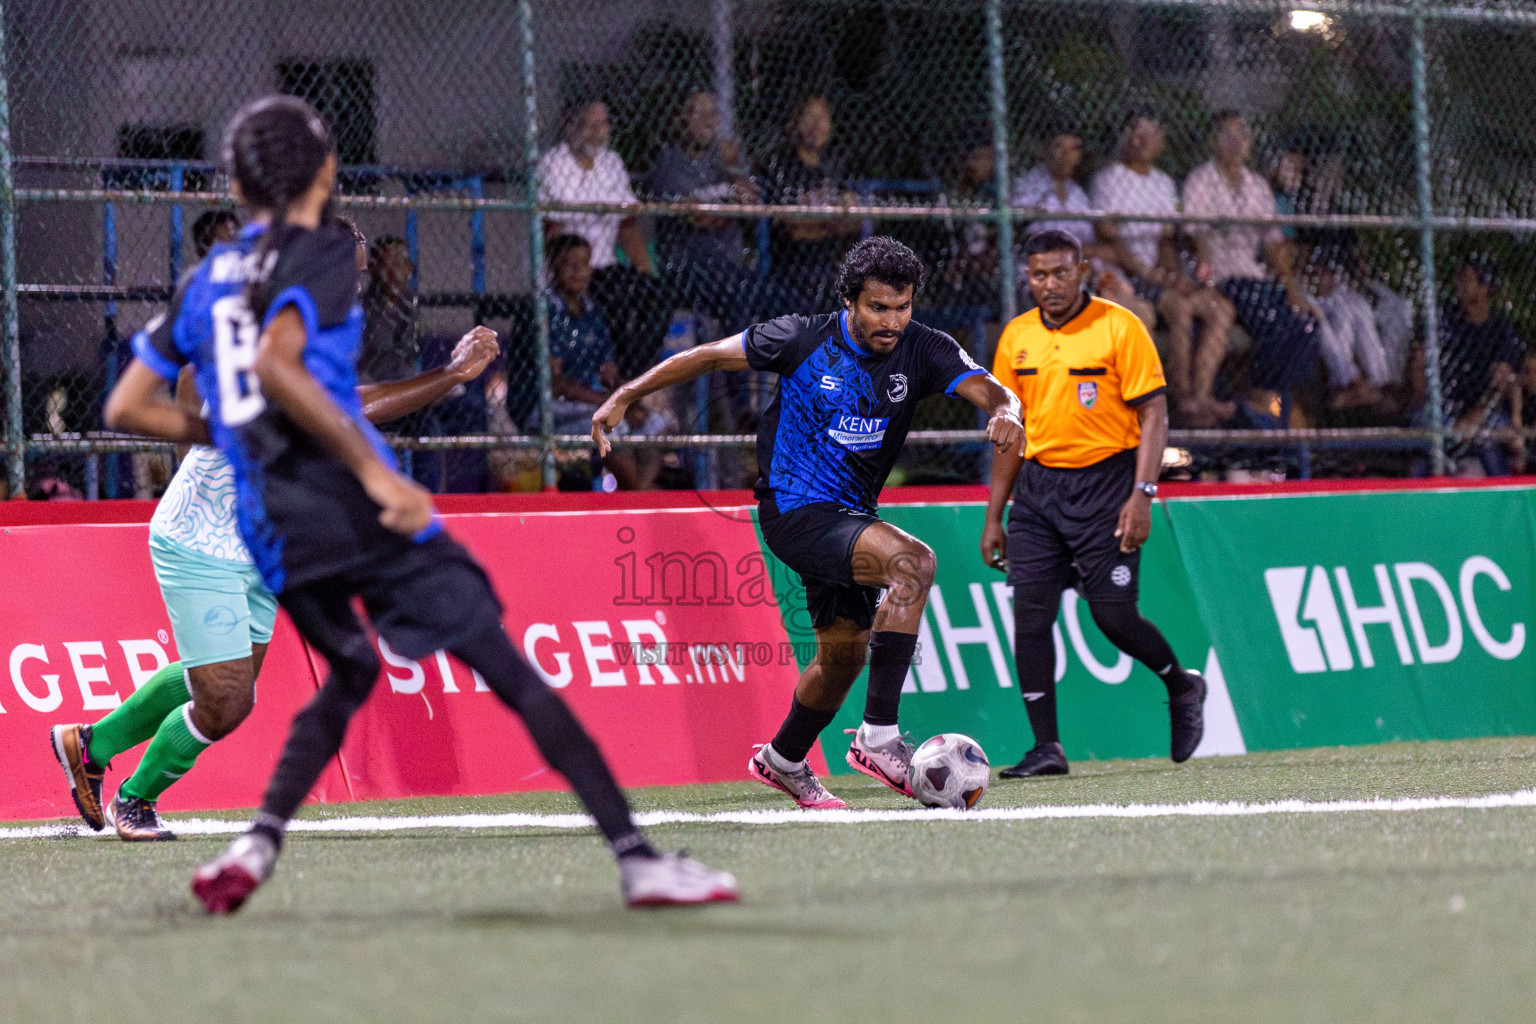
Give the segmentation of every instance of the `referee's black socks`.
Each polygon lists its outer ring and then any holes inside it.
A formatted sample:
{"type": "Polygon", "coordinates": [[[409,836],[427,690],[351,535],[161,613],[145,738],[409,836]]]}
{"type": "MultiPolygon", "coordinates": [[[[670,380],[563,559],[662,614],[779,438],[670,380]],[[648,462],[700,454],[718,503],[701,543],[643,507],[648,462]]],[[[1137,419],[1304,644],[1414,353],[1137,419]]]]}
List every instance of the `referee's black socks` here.
{"type": "Polygon", "coordinates": [[[1052,631],[1061,595],[1050,588],[1032,592],[1024,585],[1015,588],[1014,602],[1016,667],[1025,708],[1036,745],[1059,742],[1056,684],[1054,675],[1055,651],[1052,631]]]}
{"type": "Polygon", "coordinates": [[[1164,636],[1152,623],[1142,616],[1134,602],[1102,602],[1089,605],[1095,623],[1108,639],[1120,650],[1132,656],[1159,676],[1167,689],[1170,700],[1180,700],[1195,691],[1195,683],[1182,668],[1164,636]]]}

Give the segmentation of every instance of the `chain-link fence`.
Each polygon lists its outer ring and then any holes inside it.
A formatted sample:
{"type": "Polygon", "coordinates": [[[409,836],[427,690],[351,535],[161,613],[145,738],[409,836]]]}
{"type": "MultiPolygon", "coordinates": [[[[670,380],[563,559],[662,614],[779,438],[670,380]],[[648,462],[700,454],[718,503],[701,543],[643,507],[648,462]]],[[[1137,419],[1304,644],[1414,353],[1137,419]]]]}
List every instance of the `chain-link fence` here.
{"type": "MultiPolygon", "coordinates": [[[[1536,120],[1520,89],[1536,63],[1536,3],[952,0],[619,0],[283,3],[277,0],[5,0],[0,135],[0,316],[9,487],[42,494],[155,495],[172,468],[169,449],[102,431],[101,401],[129,356],[128,343],[210,241],[239,227],[217,160],[221,129],[240,102],[277,89],[309,98],[335,131],[341,163],[340,205],[369,239],[363,377],[388,380],[442,364],[460,334],[479,321],[501,332],[504,358],[465,392],[388,427],[421,480],[439,490],[592,486],[743,487],[755,476],[750,440],[775,382],[757,373],[723,374],[645,402],[605,471],[580,439],[596,398],[665,355],[782,313],[831,311],[836,263],[861,235],[888,233],[912,245],[931,270],[915,316],[952,334],[987,366],[1002,324],[1033,305],[1024,244],[1030,232],[1053,226],[1078,237],[1091,261],[1093,290],[1134,310],[1152,329],[1168,369],[1175,428],[1168,473],[1199,478],[1521,471],[1529,448],[1525,397],[1536,393],[1530,231],[1536,228],[1536,120]]],[[[980,480],[987,460],[974,409],[942,396],[925,402],[894,481],[980,480]]]]}

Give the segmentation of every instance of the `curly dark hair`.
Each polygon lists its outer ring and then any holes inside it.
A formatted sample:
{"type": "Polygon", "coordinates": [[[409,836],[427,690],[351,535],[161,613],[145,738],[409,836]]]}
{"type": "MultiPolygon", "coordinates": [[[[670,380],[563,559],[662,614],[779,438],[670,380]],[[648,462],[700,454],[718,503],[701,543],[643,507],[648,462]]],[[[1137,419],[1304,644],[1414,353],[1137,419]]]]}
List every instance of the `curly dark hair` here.
{"type": "Polygon", "coordinates": [[[857,243],[844,258],[839,270],[836,288],[837,296],[851,303],[856,301],[866,282],[871,279],[899,290],[912,284],[915,294],[922,289],[925,278],[925,266],[914,251],[895,239],[885,236],[873,236],[857,243]]]}

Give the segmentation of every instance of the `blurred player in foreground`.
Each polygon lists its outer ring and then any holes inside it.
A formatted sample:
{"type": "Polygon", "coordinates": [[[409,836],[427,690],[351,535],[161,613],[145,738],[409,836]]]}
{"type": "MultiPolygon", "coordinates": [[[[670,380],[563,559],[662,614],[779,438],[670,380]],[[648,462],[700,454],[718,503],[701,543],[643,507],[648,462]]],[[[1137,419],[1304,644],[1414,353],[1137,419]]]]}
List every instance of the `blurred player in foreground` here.
{"type": "MultiPolygon", "coordinates": [[[[162,793],[188,772],[206,747],[230,734],[248,716],[254,704],[255,685],[275,623],[277,601],[260,576],[236,524],[234,471],[218,448],[201,444],[188,450],[150,522],[150,555],[182,659],[161,669],[96,724],[54,725],[49,737],[83,821],[98,832],[109,822],[124,841],[172,840],[176,837],[158,816],[156,804],[162,793]],[[109,804],[102,801],[103,774],[114,757],[146,741],[150,742],[138,767],[109,804]]],[[[460,385],[476,379],[499,352],[494,331],[479,325],[459,340],[448,365],[402,381],[359,386],[358,395],[365,416],[374,423],[387,422],[435,402],[460,385]]],[[[183,368],[177,383],[176,400],[190,414],[197,415],[202,403],[190,368],[183,368]]],[[[237,221],[226,237],[216,241],[212,258],[239,250],[237,221]]],[[[359,267],[365,266],[366,252],[361,235],[356,236],[359,267]]],[[[151,322],[146,335],[162,327],[151,322]]]]}
{"type": "Polygon", "coordinates": [[[236,247],[204,263],[179,289],[166,320],[135,340],[135,357],[107,404],[111,425],[181,442],[216,443],[234,468],[240,532],[264,580],[302,633],[331,666],[325,683],[297,717],[253,826],[195,874],[192,889],[211,913],[235,911],[273,871],[288,823],[342,742],[349,720],[371,693],[382,665],[351,601],[360,598],[379,634],[406,658],[447,650],[480,673],[496,696],[519,714],[545,760],[571,783],[619,859],[624,895],[631,906],[735,899],[735,878],[678,855],[656,853],[642,835],[601,753],[566,705],[514,651],[500,623],[501,608],[482,569],[436,520],[428,491],[399,473],[393,455],[361,413],[354,365],[361,334],[353,237],[330,213],[337,160],[327,131],[312,107],[293,97],[271,96],[242,108],[226,132],[223,153],[236,197],[252,211],[252,222],[236,247]],[[163,386],[190,362],[211,410],[206,423],[169,400],[163,386]]]}
{"type": "Polygon", "coordinates": [[[1007,452],[1023,434],[1017,398],[972,361],[949,335],[912,322],[913,300],[924,279],[924,267],[913,251],[888,237],[872,237],[857,244],[843,261],[836,285],[844,310],[814,317],[785,316],[673,356],[615,391],[592,417],[592,435],[604,456],[611,448],[606,432],[618,427],[628,406],[647,395],[716,370],[767,370],[779,375],[779,389],[763,415],[757,441],[759,522],[768,549],[803,578],[818,654],[799,679],[789,713],[775,737],[757,751],[747,766],[753,778],[787,793],[803,808],[826,809],[846,806],[818,781],[806,759],[819,734],[830,724],[868,659],[870,666],[865,712],[847,755],[849,765],[909,797],[912,747],[901,738],[897,722],[900,699],[936,564],[929,546],[878,517],[877,497],[899,455],[919,400],[939,392],[963,397],[989,414],[988,437],[1000,452],[1007,452]]]}
{"type": "Polygon", "coordinates": [[[1172,760],[1182,762],[1191,756],[1202,738],[1206,683],[1198,673],[1183,669],[1161,632],[1138,612],[1140,549],[1147,539],[1167,435],[1166,383],[1158,355],[1144,324],[1126,309],[1084,291],[1088,268],[1078,239],[1062,230],[1043,230],[1025,240],[1028,282],[1038,307],[1010,322],[1000,339],[993,372],[1013,388],[1023,405],[1026,441],[1021,450],[999,454],[994,461],[981,553],[988,566],[1006,570],[1013,589],[1017,673],[1035,744],[1018,764],[1001,772],[1005,778],[1068,774],[1068,764],[1058,737],[1053,630],[1064,588],[1075,586],[1088,602],[1094,622],[1111,642],[1157,674],[1168,690],[1172,760]],[[1006,531],[1002,517],[1012,492],[1013,510],[1006,531]]]}

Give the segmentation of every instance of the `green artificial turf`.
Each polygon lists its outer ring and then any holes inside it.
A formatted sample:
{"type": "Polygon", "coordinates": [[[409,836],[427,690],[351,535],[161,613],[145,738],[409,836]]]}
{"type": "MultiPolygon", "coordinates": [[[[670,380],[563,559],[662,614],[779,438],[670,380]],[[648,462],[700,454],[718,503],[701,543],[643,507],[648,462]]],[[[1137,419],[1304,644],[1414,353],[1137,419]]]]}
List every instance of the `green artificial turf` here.
{"type": "MultiPolygon", "coordinates": [[[[738,873],[744,902],[699,910],[623,911],[611,862],[592,832],[547,829],[292,835],[275,878],[233,919],[204,918],[186,891],[191,869],[227,841],[213,836],[132,847],[107,839],[0,840],[0,1019],[21,1021],[466,1020],[659,1022],[664,1021],[1516,1021],[1536,1013],[1536,808],[1189,818],[757,825],[714,823],[654,827],[653,839],[738,873]]],[[[1481,795],[1536,786],[1536,740],[1508,739],[1257,754],[1173,766],[1164,761],[1083,763],[1066,779],[994,784],[983,806],[1481,795]]],[[[312,807],[305,816],[575,810],[568,795],[534,795],[312,807]]],[[[703,811],[787,806],[777,793],[749,784],[635,791],[637,808],[703,811]]],[[[913,806],[862,778],[832,783],[854,808],[913,806]]]]}

